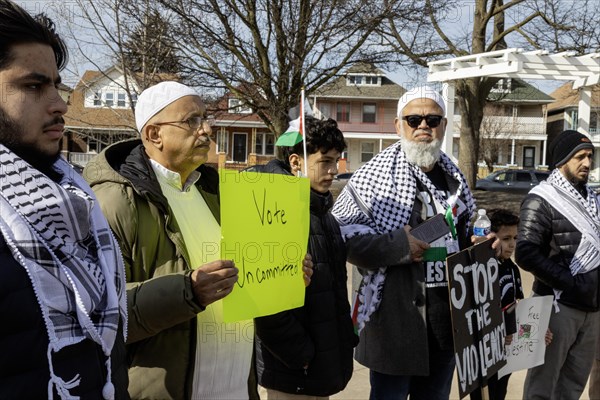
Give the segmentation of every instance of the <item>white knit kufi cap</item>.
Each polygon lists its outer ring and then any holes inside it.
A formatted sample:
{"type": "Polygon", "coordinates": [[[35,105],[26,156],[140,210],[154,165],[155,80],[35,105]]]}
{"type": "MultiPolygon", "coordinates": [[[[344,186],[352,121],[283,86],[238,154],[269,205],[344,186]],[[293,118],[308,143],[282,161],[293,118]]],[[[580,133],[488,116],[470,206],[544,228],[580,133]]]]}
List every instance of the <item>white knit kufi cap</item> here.
{"type": "Polygon", "coordinates": [[[430,86],[418,86],[404,93],[401,97],[398,102],[398,109],[397,114],[398,118],[402,118],[402,111],[406,105],[413,100],[418,99],[430,99],[434,101],[439,105],[442,111],[444,117],[446,113],[445,103],[443,98],[435,89],[430,86]]]}
{"type": "Polygon", "coordinates": [[[186,96],[200,96],[197,92],[191,88],[178,82],[170,81],[165,81],[148,88],[141,93],[136,104],[135,113],[136,127],[140,133],[147,122],[155,115],[167,106],[179,99],[186,96]]]}

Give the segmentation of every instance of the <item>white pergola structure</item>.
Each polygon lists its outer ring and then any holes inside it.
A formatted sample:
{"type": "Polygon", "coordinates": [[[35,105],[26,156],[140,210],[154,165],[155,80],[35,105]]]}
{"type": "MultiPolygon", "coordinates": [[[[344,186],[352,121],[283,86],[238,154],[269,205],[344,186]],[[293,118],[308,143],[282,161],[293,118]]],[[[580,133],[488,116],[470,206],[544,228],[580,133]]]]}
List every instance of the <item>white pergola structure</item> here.
{"type": "MultiPolygon", "coordinates": [[[[591,86],[600,83],[600,53],[592,53],[576,57],[574,52],[569,52],[550,54],[545,50],[528,51],[518,48],[501,50],[447,59],[428,63],[429,70],[428,75],[428,82],[443,82],[443,95],[446,102],[447,115],[451,120],[454,116],[455,80],[488,76],[500,78],[516,78],[534,80],[555,80],[574,81],[573,89],[579,89],[580,96],[578,118],[578,130],[589,136],[591,105],[591,86]]],[[[452,155],[454,125],[451,121],[447,128],[443,148],[447,155],[452,155]]],[[[546,164],[546,158],[547,136],[543,141],[543,164],[546,164]]]]}

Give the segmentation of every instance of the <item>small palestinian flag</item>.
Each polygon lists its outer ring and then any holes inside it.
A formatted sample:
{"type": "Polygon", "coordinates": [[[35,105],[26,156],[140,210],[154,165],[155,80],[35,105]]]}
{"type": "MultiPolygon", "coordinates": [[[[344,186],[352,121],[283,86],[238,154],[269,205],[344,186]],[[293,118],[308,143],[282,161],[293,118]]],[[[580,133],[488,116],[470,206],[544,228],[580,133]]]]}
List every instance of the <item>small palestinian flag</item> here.
{"type": "Polygon", "coordinates": [[[286,131],[282,133],[276,142],[276,146],[288,147],[292,147],[301,142],[303,139],[301,125],[302,127],[302,123],[301,118],[297,118],[297,119],[290,121],[290,125],[286,131]]]}

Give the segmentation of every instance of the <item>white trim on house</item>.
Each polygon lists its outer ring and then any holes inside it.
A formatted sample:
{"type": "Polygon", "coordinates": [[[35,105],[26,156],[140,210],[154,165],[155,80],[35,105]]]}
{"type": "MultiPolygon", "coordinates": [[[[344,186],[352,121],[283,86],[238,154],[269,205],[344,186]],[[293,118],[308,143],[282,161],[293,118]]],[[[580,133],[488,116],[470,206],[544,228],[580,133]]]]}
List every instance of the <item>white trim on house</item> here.
{"type": "Polygon", "coordinates": [[[397,97],[386,97],[364,96],[360,96],[350,97],[347,95],[332,95],[326,94],[328,95],[322,95],[314,96],[316,95],[311,95],[311,97],[316,97],[320,99],[327,99],[334,98],[339,99],[344,99],[350,102],[352,101],[373,100],[392,100],[397,102],[399,98],[397,97]]]}
{"type": "Polygon", "coordinates": [[[344,132],[343,134],[345,139],[374,139],[372,140],[379,139],[399,139],[398,135],[396,133],[390,134],[382,134],[366,133],[362,133],[350,132],[348,133],[344,132]]]}
{"type": "Polygon", "coordinates": [[[215,126],[228,128],[229,127],[243,127],[254,128],[252,127],[261,128],[266,128],[265,122],[259,121],[234,120],[225,120],[215,119],[215,126]]]}

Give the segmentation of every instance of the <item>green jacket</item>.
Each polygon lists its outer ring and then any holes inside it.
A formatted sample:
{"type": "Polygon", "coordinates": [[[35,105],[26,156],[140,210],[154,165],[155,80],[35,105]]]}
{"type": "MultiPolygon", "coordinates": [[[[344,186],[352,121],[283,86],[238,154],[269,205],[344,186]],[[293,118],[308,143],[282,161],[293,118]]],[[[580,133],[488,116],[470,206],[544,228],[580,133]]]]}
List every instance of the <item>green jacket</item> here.
{"type": "MultiPolygon", "coordinates": [[[[204,309],[195,301],[192,290],[188,255],[176,221],[162,192],[140,140],[131,140],[112,145],[89,163],[83,173],[96,195],[103,211],[120,244],[124,259],[128,286],[129,327],[128,331],[129,391],[133,399],[190,399],[195,358],[196,334],[196,314],[204,309]]],[[[198,168],[202,175],[196,185],[218,222],[219,220],[218,173],[213,169],[204,165],[198,168]]]]}

